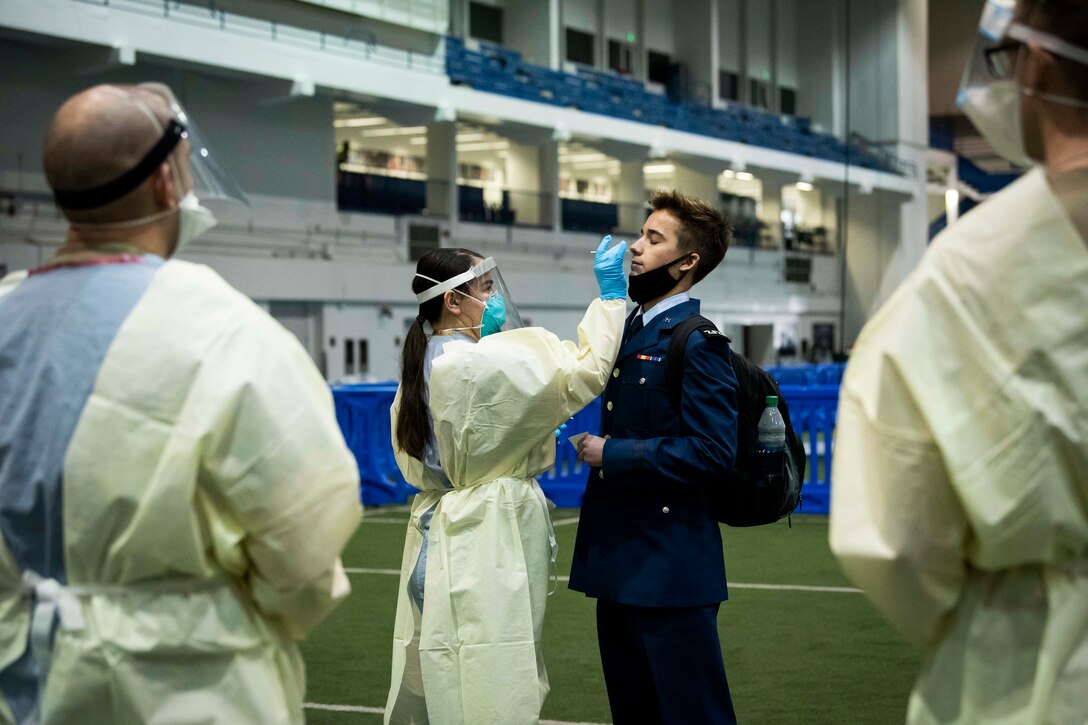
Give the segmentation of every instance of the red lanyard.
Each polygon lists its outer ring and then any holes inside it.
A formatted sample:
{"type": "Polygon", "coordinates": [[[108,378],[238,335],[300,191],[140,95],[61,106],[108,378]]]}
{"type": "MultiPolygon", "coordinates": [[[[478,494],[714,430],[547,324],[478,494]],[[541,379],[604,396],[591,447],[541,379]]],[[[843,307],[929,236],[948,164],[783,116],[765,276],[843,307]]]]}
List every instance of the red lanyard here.
{"type": "Polygon", "coordinates": [[[29,271],[27,276],[33,276],[58,270],[115,264],[129,264],[143,262],[144,256],[139,254],[126,253],[97,257],[87,260],[63,262],[42,266],[29,271]]]}

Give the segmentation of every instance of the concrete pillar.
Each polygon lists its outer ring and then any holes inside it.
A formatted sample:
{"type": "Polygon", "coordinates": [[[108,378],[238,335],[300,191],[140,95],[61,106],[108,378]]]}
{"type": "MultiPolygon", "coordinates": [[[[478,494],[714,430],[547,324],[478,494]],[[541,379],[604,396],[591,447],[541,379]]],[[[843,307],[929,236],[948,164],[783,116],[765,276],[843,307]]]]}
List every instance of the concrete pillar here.
{"type": "Polygon", "coordinates": [[[562,16],[562,0],[548,0],[549,58],[552,70],[562,70],[564,56],[564,30],[562,16]]]}
{"type": "Polygon", "coordinates": [[[717,207],[719,194],[717,187],[717,181],[714,176],[695,170],[676,162],[674,175],[675,187],[681,192],[690,196],[694,196],[707,202],[713,206],[717,207]]]}
{"type": "Polygon", "coordinates": [[[427,127],[427,171],[426,194],[427,210],[430,215],[439,216],[456,222],[458,216],[458,202],[457,185],[456,122],[436,122],[427,127]]]}
{"type": "Polygon", "coordinates": [[[506,159],[506,172],[511,206],[516,212],[515,221],[521,224],[540,225],[545,223],[545,211],[541,196],[541,171],[540,150],[538,146],[510,143],[506,159]]]}
{"type": "Polygon", "coordinates": [[[503,31],[504,45],[519,51],[525,61],[536,65],[550,66],[552,61],[552,34],[540,32],[542,28],[549,28],[552,18],[549,2],[522,2],[520,3],[509,3],[505,6],[503,14],[503,31]]]}
{"type": "Polygon", "coordinates": [[[825,0],[819,3],[796,2],[798,31],[797,114],[809,117],[827,131],[841,138],[845,133],[845,88],[846,76],[843,0],[825,0]]]}
{"type": "Polygon", "coordinates": [[[769,109],[774,113],[780,113],[780,100],[778,70],[778,0],[769,0],[768,6],[770,21],[768,29],[770,69],[769,90],[769,109]]]}
{"type": "Polygon", "coordinates": [[[635,24],[636,40],[633,51],[634,55],[632,73],[633,77],[645,83],[648,79],[648,65],[646,55],[647,51],[645,43],[646,26],[645,0],[636,0],[635,4],[636,16],[635,24]]]}
{"type": "Polygon", "coordinates": [[[748,49],[747,44],[748,0],[739,0],[738,4],[737,21],[739,30],[737,47],[738,59],[738,102],[745,105],[750,103],[750,99],[748,75],[748,49]]]}
{"type": "Polygon", "coordinates": [[[781,224],[782,200],[782,191],[783,187],[796,182],[798,176],[768,171],[757,171],[756,175],[762,183],[763,187],[760,218],[768,227],[770,237],[779,247],[783,247],[783,241],[781,224]]]}
{"type": "Polygon", "coordinates": [[[559,144],[555,141],[549,141],[538,147],[539,167],[539,188],[541,192],[541,202],[540,223],[556,232],[561,232],[561,207],[559,195],[559,144]]]}
{"type": "MultiPolygon", "coordinates": [[[[645,218],[644,202],[647,197],[643,172],[643,162],[639,161],[621,162],[620,171],[621,171],[616,194],[614,198],[619,206],[618,219],[618,230],[630,235],[635,234],[640,230],[645,218]]],[[[634,242],[632,237],[628,242],[634,242]]]]}
{"type": "Polygon", "coordinates": [[[602,70],[608,69],[608,50],[606,32],[606,21],[605,0],[595,0],[596,9],[597,25],[596,42],[597,40],[596,62],[595,67],[602,70]]]}
{"type": "Polygon", "coordinates": [[[687,66],[693,92],[698,100],[712,103],[713,97],[703,98],[703,94],[709,94],[716,85],[718,75],[716,49],[717,45],[718,25],[716,19],[716,0],[674,0],[672,4],[674,9],[674,16],[677,20],[674,25],[675,60],[683,63],[687,66]]]}

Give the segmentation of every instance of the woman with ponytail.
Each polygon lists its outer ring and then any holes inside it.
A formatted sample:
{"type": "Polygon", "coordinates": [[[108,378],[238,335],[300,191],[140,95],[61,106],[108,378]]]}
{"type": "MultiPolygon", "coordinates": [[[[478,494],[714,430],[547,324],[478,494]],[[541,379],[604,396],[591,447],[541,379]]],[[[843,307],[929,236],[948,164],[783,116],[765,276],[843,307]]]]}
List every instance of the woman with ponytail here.
{"type": "Polygon", "coordinates": [[[554,465],[556,428],[602,392],[619,350],[624,324],[626,287],[623,265],[626,242],[608,249],[607,236],[598,249],[594,266],[602,296],[591,303],[579,327],[578,342],[564,341],[540,327],[500,331],[507,311],[494,262],[466,249],[438,249],[421,257],[411,286],[421,306],[403,345],[400,388],[391,410],[394,454],[403,476],[417,489],[404,548],[395,628],[391,687],[385,713],[385,723],[536,723],[549,686],[541,652],[541,637],[550,566],[554,566],[555,542],[545,497],[534,477],[554,465]]]}

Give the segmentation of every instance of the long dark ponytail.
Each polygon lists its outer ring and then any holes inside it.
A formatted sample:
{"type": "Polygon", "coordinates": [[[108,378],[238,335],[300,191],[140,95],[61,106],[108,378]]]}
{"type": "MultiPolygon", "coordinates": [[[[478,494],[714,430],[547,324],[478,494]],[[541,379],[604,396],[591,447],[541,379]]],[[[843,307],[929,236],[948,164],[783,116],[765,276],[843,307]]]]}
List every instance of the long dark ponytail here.
{"type": "MultiPolygon", "coordinates": [[[[424,394],[425,384],[423,373],[428,340],[423,327],[423,319],[434,325],[441,318],[444,294],[421,303],[417,317],[408,330],[402,349],[400,390],[401,398],[396,434],[399,448],[418,460],[422,460],[425,445],[431,434],[431,420],[424,394]]],[[[416,273],[440,282],[467,271],[480,255],[470,250],[459,248],[447,248],[430,251],[418,260],[416,273]]],[[[434,286],[435,282],[416,276],[412,279],[412,292],[418,294],[434,286]]],[[[459,287],[467,293],[467,284],[459,287]]]]}

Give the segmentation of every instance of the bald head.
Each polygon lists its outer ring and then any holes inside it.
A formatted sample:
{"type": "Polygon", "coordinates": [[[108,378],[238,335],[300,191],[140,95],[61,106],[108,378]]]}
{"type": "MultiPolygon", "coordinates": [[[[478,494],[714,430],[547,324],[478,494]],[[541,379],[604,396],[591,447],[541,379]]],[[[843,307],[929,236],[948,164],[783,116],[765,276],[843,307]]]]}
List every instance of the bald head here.
{"type": "MultiPolygon", "coordinates": [[[[46,133],[43,146],[43,165],[48,182],[55,191],[81,191],[94,188],[113,180],[135,167],[159,141],[171,116],[170,104],[162,94],[137,86],[99,85],[71,97],[58,110],[46,133]]],[[[156,202],[153,185],[157,173],[152,173],[149,178],[123,197],[100,207],[84,210],[64,210],[70,220],[83,222],[112,222],[129,220],[154,213],[161,208],[156,202]]]]}

